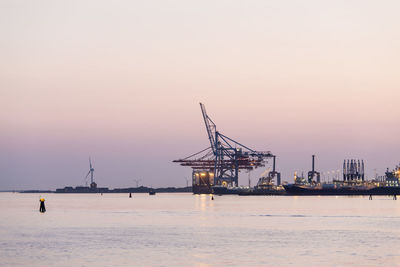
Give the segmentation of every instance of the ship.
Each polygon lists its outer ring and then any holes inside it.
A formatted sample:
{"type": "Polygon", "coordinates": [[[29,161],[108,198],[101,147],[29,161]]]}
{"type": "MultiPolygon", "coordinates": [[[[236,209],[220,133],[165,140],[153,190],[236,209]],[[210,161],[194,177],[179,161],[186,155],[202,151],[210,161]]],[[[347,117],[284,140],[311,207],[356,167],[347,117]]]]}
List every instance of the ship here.
{"type": "Polygon", "coordinates": [[[280,173],[275,172],[275,162],[273,171],[268,170],[262,174],[257,183],[255,187],[251,188],[251,187],[245,190],[241,190],[238,194],[242,196],[255,195],[282,195],[286,194],[286,193],[282,185],[280,185],[280,173]],[[274,182],[275,176],[277,179],[277,184],[276,186],[274,182]]]}
{"type": "MultiPolygon", "coordinates": [[[[230,184],[223,181],[221,185],[217,185],[211,186],[212,193],[220,195],[234,194],[237,195],[281,195],[285,194],[285,190],[281,184],[281,173],[276,170],[276,157],[274,154],[273,159],[272,170],[269,168],[262,173],[255,187],[250,187],[250,179],[248,187],[236,187],[230,186],[230,184]]],[[[193,181],[198,181],[194,179],[193,181]]]]}
{"type": "Polygon", "coordinates": [[[400,195],[400,187],[387,186],[369,185],[357,185],[335,184],[309,185],[305,185],[286,184],[288,185],[283,185],[288,195],[302,195],[306,196],[319,195],[331,195],[335,196],[344,195],[400,195]]]}
{"type": "Polygon", "coordinates": [[[218,186],[213,186],[212,189],[214,194],[223,195],[232,194],[245,196],[248,195],[281,195],[285,194],[285,190],[280,184],[280,173],[277,173],[275,170],[271,171],[268,170],[262,174],[257,183],[255,187],[250,187],[250,185],[247,187],[242,187],[218,186]],[[277,185],[275,185],[274,180],[277,176],[277,185]]]}
{"type": "Polygon", "coordinates": [[[383,180],[378,180],[374,179],[370,181],[364,181],[363,177],[355,172],[355,176],[351,171],[344,174],[344,180],[340,181],[334,180],[333,183],[317,183],[313,182],[307,184],[305,180],[295,176],[295,183],[284,185],[284,187],[288,195],[302,195],[306,196],[319,195],[370,195],[368,196],[377,195],[394,195],[392,196],[400,195],[400,164],[394,170],[390,171],[387,169],[383,180]]]}
{"type": "Polygon", "coordinates": [[[149,191],[149,195],[155,195],[156,193],[156,192],[152,187],[149,191]]]}

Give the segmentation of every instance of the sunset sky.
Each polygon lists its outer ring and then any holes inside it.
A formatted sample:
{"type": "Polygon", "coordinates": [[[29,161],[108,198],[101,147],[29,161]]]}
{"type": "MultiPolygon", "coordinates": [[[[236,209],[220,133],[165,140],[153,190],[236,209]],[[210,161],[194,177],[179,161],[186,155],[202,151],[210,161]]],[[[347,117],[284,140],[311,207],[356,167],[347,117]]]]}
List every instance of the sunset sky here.
{"type": "MultiPolygon", "coordinates": [[[[95,179],[99,186],[118,187],[135,186],[134,179],[141,179],[140,184],[150,186],[185,186],[192,169],[174,164],[172,160],[190,155],[209,145],[198,102],[203,102],[220,132],[257,150],[269,150],[278,156],[277,166],[285,181],[292,181],[294,171],[308,171],[311,166],[311,154],[317,154],[317,169],[322,172],[341,169],[344,158],[364,159],[368,178],[374,176],[374,168],[381,176],[387,167],[394,168],[400,161],[400,28],[400,1],[341,0],[337,1],[265,1],[187,1],[152,0],[146,1],[27,1],[3,0],[0,6],[0,190],[21,189],[50,189],[84,184],[90,155],[94,161],[95,179]]],[[[263,169],[251,174],[253,185],[263,169]]],[[[242,175],[239,184],[247,184],[247,175],[242,175]]]]}

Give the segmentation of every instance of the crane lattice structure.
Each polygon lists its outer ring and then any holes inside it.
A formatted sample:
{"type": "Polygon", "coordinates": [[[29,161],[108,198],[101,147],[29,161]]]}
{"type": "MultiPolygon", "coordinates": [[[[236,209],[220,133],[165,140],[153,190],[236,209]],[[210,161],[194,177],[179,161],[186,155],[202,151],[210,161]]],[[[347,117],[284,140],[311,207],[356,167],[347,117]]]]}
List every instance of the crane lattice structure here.
{"type": "Polygon", "coordinates": [[[273,157],[270,151],[256,151],[236,141],[217,131],[216,125],[207,114],[205,107],[201,102],[200,105],[210,144],[210,147],[182,159],[172,161],[181,164],[179,165],[192,167],[193,171],[205,170],[214,173],[214,185],[223,185],[238,186],[238,178],[240,170],[246,170],[250,171],[256,168],[265,166],[268,158],[273,157]]]}

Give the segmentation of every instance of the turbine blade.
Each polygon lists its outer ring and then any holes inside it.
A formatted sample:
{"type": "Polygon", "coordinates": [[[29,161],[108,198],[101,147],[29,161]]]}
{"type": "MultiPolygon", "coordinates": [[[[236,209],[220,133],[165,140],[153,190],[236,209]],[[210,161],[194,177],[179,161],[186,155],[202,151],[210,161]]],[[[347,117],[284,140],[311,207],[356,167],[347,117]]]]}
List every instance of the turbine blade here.
{"type": "Polygon", "coordinates": [[[87,178],[90,173],[90,169],[86,176],[85,178],[87,178]]]}

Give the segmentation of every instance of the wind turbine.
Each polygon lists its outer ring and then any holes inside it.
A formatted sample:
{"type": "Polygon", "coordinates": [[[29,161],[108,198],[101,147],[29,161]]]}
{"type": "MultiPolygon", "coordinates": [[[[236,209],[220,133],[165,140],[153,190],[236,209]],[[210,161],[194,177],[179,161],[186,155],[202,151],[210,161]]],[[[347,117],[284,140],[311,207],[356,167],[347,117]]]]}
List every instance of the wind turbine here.
{"type": "Polygon", "coordinates": [[[89,171],[86,176],[86,180],[90,173],[91,178],[91,182],[90,187],[92,188],[96,188],[97,186],[98,185],[94,182],[93,178],[94,174],[94,169],[91,162],[91,158],[89,156],[89,163],[90,167],[89,171]]]}
{"type": "Polygon", "coordinates": [[[134,179],[133,182],[134,180],[136,184],[136,188],[138,188],[139,182],[142,180],[140,179],[134,179]]]}

